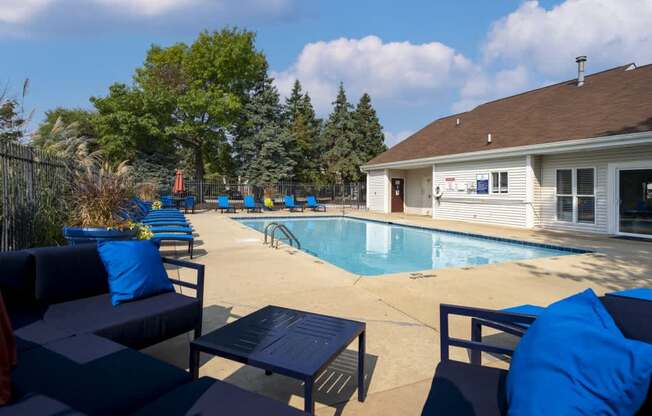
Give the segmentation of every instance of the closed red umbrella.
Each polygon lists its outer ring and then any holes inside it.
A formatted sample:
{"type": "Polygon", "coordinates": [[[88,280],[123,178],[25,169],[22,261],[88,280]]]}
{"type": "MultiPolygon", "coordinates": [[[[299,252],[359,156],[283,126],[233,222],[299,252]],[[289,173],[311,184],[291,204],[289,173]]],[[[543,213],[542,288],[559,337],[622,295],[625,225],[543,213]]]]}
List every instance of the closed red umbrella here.
{"type": "Polygon", "coordinates": [[[184,181],[183,176],[183,174],[181,170],[177,170],[176,172],[174,184],[172,192],[176,194],[177,193],[181,193],[185,191],[184,181]]]}

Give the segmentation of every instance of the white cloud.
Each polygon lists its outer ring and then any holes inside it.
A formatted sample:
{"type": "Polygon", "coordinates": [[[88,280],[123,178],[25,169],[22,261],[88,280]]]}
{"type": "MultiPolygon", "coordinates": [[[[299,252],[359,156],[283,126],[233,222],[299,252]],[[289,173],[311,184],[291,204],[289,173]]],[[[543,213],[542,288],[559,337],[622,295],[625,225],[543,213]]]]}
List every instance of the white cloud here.
{"type": "Polygon", "coordinates": [[[297,15],[306,7],[298,0],[241,0],[237,2],[230,0],[0,0],[0,34],[24,37],[43,35],[49,36],[64,33],[77,35],[81,32],[85,35],[105,31],[118,31],[122,33],[133,28],[141,32],[153,28],[168,31],[184,27],[196,32],[203,27],[217,27],[224,24],[241,25],[257,21],[273,21],[297,15]]]}
{"type": "Polygon", "coordinates": [[[397,131],[399,132],[384,131],[385,137],[385,143],[388,147],[392,147],[405,139],[410,136],[414,133],[414,131],[408,130],[397,131]]]}
{"type": "Polygon", "coordinates": [[[523,66],[520,65],[510,69],[500,70],[498,72],[491,74],[480,68],[475,74],[468,79],[460,91],[460,99],[452,105],[453,112],[461,112],[470,110],[481,103],[508,96],[527,90],[531,87],[531,80],[528,74],[528,70],[523,66]]]}
{"type": "Polygon", "coordinates": [[[517,63],[533,67],[541,74],[559,76],[573,73],[575,66],[574,57],[581,55],[589,55],[589,68],[620,65],[631,61],[648,62],[652,59],[652,0],[568,0],[548,10],[543,7],[536,1],[526,1],[514,12],[494,23],[490,31],[483,51],[486,62],[498,62],[517,63]]]}
{"type": "Polygon", "coordinates": [[[29,19],[35,14],[39,12],[52,3],[55,0],[0,0],[0,24],[4,23],[15,24],[21,23],[29,19]]]}
{"type": "Polygon", "coordinates": [[[188,7],[202,7],[205,2],[200,0],[92,0],[103,6],[122,12],[126,12],[142,16],[156,16],[176,10],[180,9],[184,9],[188,7]]]}
{"type": "Polygon", "coordinates": [[[354,98],[367,91],[375,101],[390,100],[398,104],[413,105],[417,103],[434,99],[438,92],[452,89],[462,84],[466,73],[472,69],[471,62],[453,49],[439,42],[420,44],[413,44],[409,42],[392,42],[384,43],[378,36],[369,36],[359,39],[350,39],[344,38],[307,44],[291,67],[284,71],[272,73],[283,96],[288,94],[295,79],[299,79],[313,99],[318,112],[323,113],[327,111],[336,94],[339,81],[344,82],[347,92],[354,98]]]}

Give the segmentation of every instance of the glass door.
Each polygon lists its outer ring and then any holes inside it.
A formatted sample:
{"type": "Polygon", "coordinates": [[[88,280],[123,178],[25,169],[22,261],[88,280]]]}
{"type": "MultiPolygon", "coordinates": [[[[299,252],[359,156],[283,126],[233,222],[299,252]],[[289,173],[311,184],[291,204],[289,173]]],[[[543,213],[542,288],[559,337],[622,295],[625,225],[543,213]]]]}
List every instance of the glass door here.
{"type": "Polygon", "coordinates": [[[652,169],[638,169],[622,170],[619,171],[619,232],[624,234],[648,237],[652,237],[652,169]]]}

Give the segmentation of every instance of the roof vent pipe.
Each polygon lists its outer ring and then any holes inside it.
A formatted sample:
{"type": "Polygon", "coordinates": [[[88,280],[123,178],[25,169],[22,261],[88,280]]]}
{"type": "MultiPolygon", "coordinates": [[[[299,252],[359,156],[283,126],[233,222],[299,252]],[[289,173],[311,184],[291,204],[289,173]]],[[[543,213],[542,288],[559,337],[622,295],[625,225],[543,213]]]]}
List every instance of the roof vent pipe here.
{"type": "Polygon", "coordinates": [[[578,71],[577,86],[580,87],[584,85],[585,79],[585,64],[587,60],[587,56],[579,56],[575,59],[578,65],[578,71]]]}
{"type": "Polygon", "coordinates": [[[493,134],[489,133],[487,135],[487,142],[488,144],[492,143],[492,135],[493,134]]]}
{"type": "Polygon", "coordinates": [[[462,123],[461,122],[460,118],[457,118],[456,121],[456,126],[458,126],[462,123]]]}

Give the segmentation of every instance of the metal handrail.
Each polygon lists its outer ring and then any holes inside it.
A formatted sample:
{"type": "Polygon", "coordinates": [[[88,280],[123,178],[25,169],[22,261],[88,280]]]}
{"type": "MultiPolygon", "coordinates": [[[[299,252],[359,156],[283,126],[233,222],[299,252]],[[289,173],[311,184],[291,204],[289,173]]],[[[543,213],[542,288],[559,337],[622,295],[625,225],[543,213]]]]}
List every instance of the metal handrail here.
{"type": "MultiPolygon", "coordinates": [[[[264,240],[263,244],[267,244],[268,235],[268,231],[270,227],[274,226],[278,226],[279,224],[275,222],[269,222],[271,223],[267,224],[264,230],[264,240]]],[[[272,240],[273,242],[273,237],[272,240]]]]}
{"type": "MultiPolygon", "coordinates": [[[[301,249],[301,244],[294,234],[283,224],[276,224],[271,231],[271,237],[270,246],[274,248],[275,234],[276,230],[280,230],[286,237],[291,246],[293,246],[293,240],[296,244],[298,249],[301,249]]],[[[275,248],[278,248],[278,240],[275,248]]]]}

